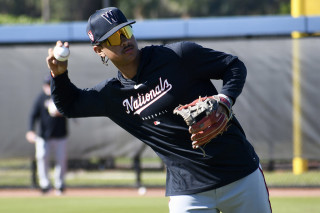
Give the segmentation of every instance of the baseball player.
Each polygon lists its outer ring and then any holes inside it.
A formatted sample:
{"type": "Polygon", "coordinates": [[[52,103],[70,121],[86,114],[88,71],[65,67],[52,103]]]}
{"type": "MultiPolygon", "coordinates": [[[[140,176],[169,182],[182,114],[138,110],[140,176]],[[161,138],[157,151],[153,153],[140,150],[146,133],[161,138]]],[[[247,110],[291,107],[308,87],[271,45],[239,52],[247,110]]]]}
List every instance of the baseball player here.
{"type": "Polygon", "coordinates": [[[35,143],[37,167],[39,183],[42,193],[45,194],[49,192],[51,187],[49,175],[50,167],[50,155],[54,150],[55,156],[55,164],[54,185],[57,195],[61,195],[65,189],[64,178],[66,171],[66,164],[67,158],[66,154],[67,130],[67,119],[60,114],[54,104],[51,98],[51,92],[50,85],[51,77],[46,75],[43,85],[43,92],[39,95],[34,103],[30,117],[29,130],[26,134],[26,139],[31,143],[35,143]],[[35,129],[37,121],[39,123],[40,131],[39,135],[36,134],[35,129]]]}
{"type": "MultiPolygon", "coordinates": [[[[149,46],[139,49],[132,31],[132,26],[136,21],[128,21],[122,12],[118,8],[111,7],[96,11],[88,20],[87,32],[94,50],[105,64],[109,60],[119,69],[118,76],[103,81],[92,88],[83,90],[72,84],[68,76],[67,62],[58,62],[53,56],[52,48],[48,52],[47,63],[51,71],[52,77],[52,95],[55,103],[60,112],[69,117],[106,116],[130,133],[151,147],[165,163],[167,171],[166,186],[166,196],[170,196],[169,209],[171,213],[198,212],[250,213],[271,213],[268,191],[259,162],[259,158],[246,137],[241,125],[232,113],[232,106],[241,92],[245,82],[246,74],[245,65],[235,56],[203,47],[191,42],[181,42],[157,46],[149,46]],[[210,79],[219,79],[223,81],[223,86],[219,94],[210,79]]],[[[67,42],[58,41],[56,45],[70,47],[67,42]]]]}

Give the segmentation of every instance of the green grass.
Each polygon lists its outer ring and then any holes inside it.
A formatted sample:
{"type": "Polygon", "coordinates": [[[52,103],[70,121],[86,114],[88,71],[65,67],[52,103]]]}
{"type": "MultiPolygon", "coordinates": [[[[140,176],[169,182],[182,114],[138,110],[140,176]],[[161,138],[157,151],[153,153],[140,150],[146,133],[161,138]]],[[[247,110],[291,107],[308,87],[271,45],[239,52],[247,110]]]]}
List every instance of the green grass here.
{"type": "MultiPolygon", "coordinates": [[[[90,212],[99,213],[111,212],[124,213],[161,213],[168,212],[168,198],[164,197],[112,197],[114,198],[106,197],[36,197],[24,198],[21,197],[17,198],[0,198],[0,212],[7,213],[15,213],[19,212],[28,213],[57,213],[55,212],[64,213],[86,213],[90,212]]],[[[271,201],[274,213],[293,213],[310,212],[315,213],[320,212],[320,197],[275,197],[270,199],[271,201]]]]}
{"type": "MultiPolygon", "coordinates": [[[[136,181],[136,177],[133,170],[113,170],[108,169],[104,170],[92,170],[88,171],[84,170],[71,170],[67,173],[66,180],[67,185],[72,186],[103,186],[126,185],[134,185],[136,181]]],[[[27,187],[31,185],[30,159],[12,159],[8,160],[0,160],[0,186],[16,186],[27,187]]],[[[291,170],[282,170],[284,171],[264,172],[267,183],[269,187],[291,187],[293,186],[300,187],[306,186],[311,187],[313,186],[320,187],[320,170],[312,170],[299,175],[294,175],[291,170]]],[[[164,170],[155,170],[157,171],[144,170],[142,173],[142,184],[150,185],[165,186],[165,177],[166,175],[164,170]]],[[[156,166],[158,169],[161,163],[158,158],[151,159],[142,159],[142,164],[146,167],[156,166]]],[[[116,166],[124,168],[130,168],[132,161],[127,158],[116,159],[116,166]]]]}
{"type": "MultiPolygon", "coordinates": [[[[168,212],[168,198],[164,197],[154,198],[156,197],[116,197],[112,198],[108,197],[38,197],[0,198],[0,213],[14,213],[18,212],[29,213],[40,213],[44,212],[49,213],[82,213],[93,212],[97,213],[104,212],[131,213],[140,212],[138,213],[150,212],[154,213],[161,212],[168,212]]],[[[67,186],[100,186],[123,185],[134,185],[136,176],[132,170],[109,170],[93,171],[78,170],[74,171],[69,171],[66,177],[67,186]]],[[[30,164],[29,160],[24,160],[22,164],[20,159],[7,161],[4,160],[0,161],[0,186],[31,186],[31,181],[30,164]]],[[[264,172],[266,180],[269,186],[320,186],[320,171],[315,170],[309,171],[300,175],[294,175],[290,170],[285,171],[264,172]]],[[[274,213],[294,213],[307,212],[320,213],[320,197],[272,197],[271,201],[274,213]]],[[[158,171],[142,171],[142,183],[146,185],[165,185],[165,172],[160,170],[158,171]]],[[[127,166],[133,163],[127,159],[118,159],[116,165],[127,166]]],[[[158,165],[158,160],[148,160],[147,163],[158,165]]]]}
{"type": "MultiPolygon", "coordinates": [[[[84,185],[104,186],[113,185],[134,185],[136,180],[135,173],[131,170],[113,170],[91,171],[78,170],[76,171],[68,171],[66,178],[66,183],[71,186],[84,185]]],[[[276,171],[274,172],[264,172],[267,183],[269,187],[304,186],[320,186],[320,171],[310,171],[300,175],[295,175],[290,171],[276,171]]],[[[31,174],[29,169],[11,169],[0,170],[0,186],[31,186],[31,174]]],[[[166,175],[164,171],[158,170],[160,171],[142,171],[142,183],[148,185],[165,185],[165,177],[166,175]]]]}
{"type": "Polygon", "coordinates": [[[295,187],[304,186],[320,186],[320,171],[309,171],[300,175],[295,175],[290,171],[275,171],[273,172],[264,172],[265,178],[269,186],[297,186],[295,187]]]}
{"type": "Polygon", "coordinates": [[[273,212],[278,213],[307,213],[305,212],[314,213],[319,213],[320,211],[320,197],[273,197],[275,198],[271,198],[271,201],[273,212]]]}
{"type": "MultiPolygon", "coordinates": [[[[131,170],[116,170],[94,171],[89,171],[79,170],[77,171],[71,171],[67,173],[66,178],[66,184],[69,186],[101,186],[124,185],[134,185],[136,181],[135,173],[131,170]]],[[[0,186],[19,186],[23,187],[31,185],[31,174],[29,170],[23,169],[17,170],[0,170],[0,186]]],[[[165,180],[166,174],[162,171],[144,171],[141,176],[142,183],[148,185],[165,185],[165,180]]],[[[51,177],[53,177],[53,171],[51,171],[51,177]]]]}
{"type": "MultiPolygon", "coordinates": [[[[66,176],[66,184],[69,186],[103,186],[126,185],[135,185],[136,181],[136,177],[134,171],[126,169],[118,170],[89,170],[89,171],[78,169],[80,170],[69,170],[66,176]]],[[[12,159],[8,160],[0,160],[0,187],[6,186],[10,186],[25,187],[31,186],[31,182],[30,159],[12,159]]],[[[165,173],[163,170],[149,171],[143,171],[141,177],[143,184],[148,185],[165,185],[165,173]]],[[[153,167],[160,168],[162,162],[157,158],[147,158],[142,160],[142,165],[148,168],[153,167]]],[[[127,158],[117,158],[116,161],[116,166],[124,168],[130,168],[132,161],[127,158]]],[[[53,170],[51,170],[51,177],[53,177],[53,170]]]]}
{"type": "MultiPolygon", "coordinates": [[[[69,172],[66,178],[66,184],[70,186],[83,185],[134,185],[136,181],[136,177],[134,172],[130,170],[108,170],[106,171],[93,171],[89,172],[85,171],[69,172]]],[[[141,174],[142,183],[146,185],[165,185],[165,180],[166,174],[162,171],[146,171],[141,174]]]]}
{"type": "Polygon", "coordinates": [[[51,197],[41,197],[37,198],[0,198],[0,212],[7,213],[15,213],[19,212],[28,213],[58,213],[87,213],[91,212],[98,213],[114,212],[119,213],[159,213],[168,212],[168,198],[162,197],[163,198],[145,197],[114,198],[94,197],[57,197],[59,198],[51,197]]]}

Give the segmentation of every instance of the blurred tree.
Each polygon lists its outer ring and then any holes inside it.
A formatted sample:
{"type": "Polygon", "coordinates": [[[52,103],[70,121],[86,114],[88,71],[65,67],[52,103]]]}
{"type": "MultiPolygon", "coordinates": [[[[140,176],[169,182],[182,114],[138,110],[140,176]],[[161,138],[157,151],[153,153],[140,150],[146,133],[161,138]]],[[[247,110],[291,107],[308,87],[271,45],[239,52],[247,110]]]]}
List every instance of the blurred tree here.
{"type": "Polygon", "coordinates": [[[68,21],[87,20],[90,15],[96,10],[109,5],[119,7],[125,13],[128,18],[133,19],[162,18],[196,17],[221,16],[236,16],[259,15],[282,14],[290,14],[290,0],[227,0],[141,0],[57,0],[0,0],[0,15],[9,14],[12,16],[25,16],[38,19],[42,17],[44,21],[68,21]]]}
{"type": "Polygon", "coordinates": [[[66,21],[87,20],[88,18],[94,11],[103,7],[103,0],[67,0],[69,1],[61,0],[0,0],[0,14],[7,14],[13,16],[27,16],[35,18],[39,18],[42,17],[44,21],[66,21]]]}
{"type": "Polygon", "coordinates": [[[219,16],[232,16],[261,15],[290,14],[290,0],[258,0],[260,1],[252,0],[227,0],[229,1],[221,0],[117,0],[118,6],[128,17],[137,19],[142,18],[159,18],[182,17],[196,17],[219,16]]]}
{"type": "Polygon", "coordinates": [[[51,13],[50,8],[50,0],[42,0],[42,18],[44,22],[49,22],[50,20],[50,15],[51,17],[50,11],[51,13]]]}
{"type": "Polygon", "coordinates": [[[41,0],[13,0],[15,1],[9,0],[0,0],[0,13],[3,14],[9,14],[17,16],[24,15],[32,17],[37,17],[37,18],[41,17],[41,0]]]}
{"type": "Polygon", "coordinates": [[[51,19],[55,20],[66,21],[87,20],[92,13],[96,10],[102,8],[102,1],[100,0],[67,0],[69,1],[61,0],[50,0],[51,19]]]}

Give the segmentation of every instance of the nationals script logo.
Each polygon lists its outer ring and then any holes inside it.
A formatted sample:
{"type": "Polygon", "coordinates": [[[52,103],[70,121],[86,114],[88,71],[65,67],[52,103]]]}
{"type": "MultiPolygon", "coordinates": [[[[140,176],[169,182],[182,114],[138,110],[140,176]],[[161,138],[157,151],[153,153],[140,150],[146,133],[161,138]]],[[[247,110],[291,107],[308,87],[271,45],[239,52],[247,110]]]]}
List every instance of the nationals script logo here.
{"type": "Polygon", "coordinates": [[[142,94],[137,93],[137,97],[130,96],[130,98],[124,100],[123,102],[123,106],[126,107],[126,113],[130,115],[130,112],[134,112],[134,114],[138,114],[139,115],[140,113],[167,93],[172,89],[172,85],[171,85],[166,78],[163,82],[160,76],[159,81],[159,83],[155,88],[150,90],[148,93],[142,94]]]}

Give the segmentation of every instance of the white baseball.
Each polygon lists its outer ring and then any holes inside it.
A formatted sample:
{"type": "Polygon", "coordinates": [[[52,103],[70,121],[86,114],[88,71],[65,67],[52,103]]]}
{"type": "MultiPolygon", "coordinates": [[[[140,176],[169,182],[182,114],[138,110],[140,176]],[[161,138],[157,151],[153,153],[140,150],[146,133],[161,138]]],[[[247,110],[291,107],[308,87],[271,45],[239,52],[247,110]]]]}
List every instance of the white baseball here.
{"type": "Polygon", "coordinates": [[[140,194],[141,196],[146,194],[147,192],[147,191],[146,187],[142,187],[144,186],[140,187],[139,186],[138,192],[139,196],[140,194]]]}
{"type": "Polygon", "coordinates": [[[55,46],[53,53],[54,51],[54,57],[59,61],[64,61],[68,60],[68,58],[70,54],[69,48],[68,48],[64,46],[60,47],[61,46],[55,46]]]}

